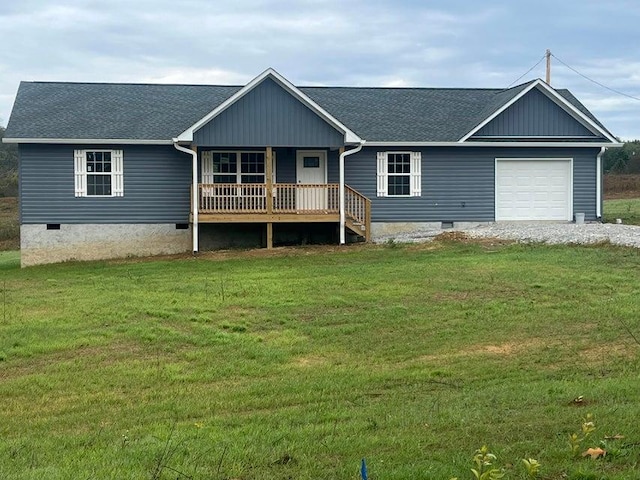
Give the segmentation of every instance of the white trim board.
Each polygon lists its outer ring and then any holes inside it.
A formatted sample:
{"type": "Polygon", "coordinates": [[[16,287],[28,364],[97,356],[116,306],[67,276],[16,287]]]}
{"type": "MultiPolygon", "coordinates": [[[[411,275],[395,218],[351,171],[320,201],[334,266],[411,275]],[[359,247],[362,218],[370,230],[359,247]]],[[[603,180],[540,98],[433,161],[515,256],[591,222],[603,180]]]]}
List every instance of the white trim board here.
{"type": "Polygon", "coordinates": [[[467,141],[463,143],[457,141],[451,142],[411,142],[413,141],[397,142],[367,141],[365,147],[413,147],[417,146],[428,147],[555,147],[585,147],[598,148],[602,147],[613,148],[619,148],[623,146],[623,143],[595,142],[547,142],[525,141],[506,141],[502,142],[494,141],[482,141],[478,142],[472,141],[467,141]]]}
{"type": "Polygon", "coordinates": [[[102,144],[106,145],[117,144],[144,145],[171,145],[175,142],[171,140],[135,139],[77,139],[71,138],[67,139],[55,138],[5,138],[2,139],[3,143],[18,144],[22,143],[39,144],[102,144]]]}
{"type": "MultiPolygon", "coordinates": [[[[416,147],[420,146],[427,147],[499,147],[583,147],[587,148],[594,147],[620,148],[625,144],[618,142],[559,142],[509,141],[498,142],[494,141],[467,141],[463,143],[456,141],[443,142],[431,141],[403,141],[399,142],[367,141],[365,146],[380,147],[416,147]]],[[[168,140],[105,139],[44,139],[22,138],[3,138],[3,143],[48,144],[76,144],[125,145],[173,145],[178,139],[168,140]]],[[[189,143],[187,140],[179,143],[189,143]]]]}

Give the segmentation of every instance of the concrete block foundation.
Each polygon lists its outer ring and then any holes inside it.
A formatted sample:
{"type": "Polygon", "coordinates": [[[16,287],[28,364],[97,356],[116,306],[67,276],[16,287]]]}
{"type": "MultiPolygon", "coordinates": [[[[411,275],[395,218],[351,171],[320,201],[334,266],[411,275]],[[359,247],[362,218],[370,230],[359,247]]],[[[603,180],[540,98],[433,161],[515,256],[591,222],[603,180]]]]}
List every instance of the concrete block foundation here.
{"type": "Polygon", "coordinates": [[[191,251],[191,227],[184,229],[178,229],[176,224],[66,224],[50,225],[48,229],[46,224],[21,224],[21,263],[23,267],[35,265],[75,260],[95,260],[141,256],[182,253],[191,251]]]}

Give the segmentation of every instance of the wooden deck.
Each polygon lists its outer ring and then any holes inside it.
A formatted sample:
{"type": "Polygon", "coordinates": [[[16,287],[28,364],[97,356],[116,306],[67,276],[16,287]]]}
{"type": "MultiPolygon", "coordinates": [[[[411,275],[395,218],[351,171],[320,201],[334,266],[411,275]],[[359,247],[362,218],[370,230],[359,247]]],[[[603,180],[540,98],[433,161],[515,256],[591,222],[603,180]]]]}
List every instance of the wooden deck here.
{"type": "MultiPolygon", "coordinates": [[[[198,223],[266,223],[267,225],[275,223],[310,223],[317,222],[336,223],[340,222],[339,211],[339,184],[297,184],[291,183],[257,184],[217,183],[217,184],[198,184],[198,223]]],[[[370,200],[346,185],[345,190],[345,214],[347,227],[368,240],[370,236],[371,204],[370,200]]]]}

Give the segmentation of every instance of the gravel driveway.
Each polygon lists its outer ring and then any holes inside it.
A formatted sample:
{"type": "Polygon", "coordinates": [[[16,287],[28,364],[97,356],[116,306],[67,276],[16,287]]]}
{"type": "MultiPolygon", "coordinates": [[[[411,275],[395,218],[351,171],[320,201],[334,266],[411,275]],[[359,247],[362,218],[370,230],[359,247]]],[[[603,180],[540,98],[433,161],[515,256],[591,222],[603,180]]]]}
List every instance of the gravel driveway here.
{"type": "Polygon", "coordinates": [[[377,239],[378,244],[391,239],[400,242],[416,242],[432,240],[436,236],[445,232],[459,231],[466,233],[469,237],[478,238],[496,238],[521,242],[538,242],[552,244],[583,244],[598,243],[608,241],[613,244],[640,248],[640,226],[591,223],[583,224],[563,223],[565,224],[547,223],[494,223],[466,229],[440,229],[413,235],[399,235],[377,239]]]}
{"type": "Polygon", "coordinates": [[[478,238],[496,238],[513,240],[521,242],[541,242],[551,244],[588,244],[608,241],[613,244],[640,248],[640,226],[611,224],[565,224],[541,223],[537,224],[499,223],[462,230],[471,237],[478,238]]]}

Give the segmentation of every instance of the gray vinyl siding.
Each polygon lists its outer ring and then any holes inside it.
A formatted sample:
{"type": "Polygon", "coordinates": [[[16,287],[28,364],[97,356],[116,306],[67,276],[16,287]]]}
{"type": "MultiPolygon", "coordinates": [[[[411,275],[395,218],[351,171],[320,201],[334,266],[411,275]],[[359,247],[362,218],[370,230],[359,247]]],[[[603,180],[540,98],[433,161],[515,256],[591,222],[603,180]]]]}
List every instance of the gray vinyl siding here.
{"type": "Polygon", "coordinates": [[[20,200],[21,220],[23,224],[44,223],[185,223],[189,221],[191,172],[191,156],[176,151],[173,147],[157,146],[100,146],[95,149],[123,149],[124,197],[75,197],[74,182],[74,149],[91,149],[86,146],[58,145],[20,145],[20,200]]]}
{"type": "Polygon", "coordinates": [[[573,137],[579,137],[588,136],[598,138],[590,131],[541,92],[534,88],[481,129],[474,137],[490,136],[495,137],[503,136],[546,137],[562,136],[573,137]]]}
{"type": "Polygon", "coordinates": [[[597,181],[597,164],[596,157],[599,150],[584,149],[576,152],[573,156],[573,189],[574,213],[580,212],[584,212],[587,220],[596,220],[596,207],[597,203],[596,199],[597,181]]]}
{"type": "Polygon", "coordinates": [[[495,221],[495,158],[574,158],[574,212],[585,212],[587,220],[594,220],[596,212],[596,155],[599,149],[501,148],[477,148],[445,147],[416,149],[394,147],[393,149],[375,148],[365,148],[362,152],[346,158],[346,183],[372,200],[372,222],[418,222],[463,221],[478,222],[495,221]],[[403,151],[420,151],[422,155],[422,195],[418,197],[377,197],[376,185],[377,179],[376,152],[386,150],[403,151]]]}
{"type": "Polygon", "coordinates": [[[194,133],[194,142],[200,146],[211,146],[222,145],[232,147],[272,146],[323,147],[334,147],[343,146],[345,136],[333,127],[270,78],[263,82],[194,133]]]}

